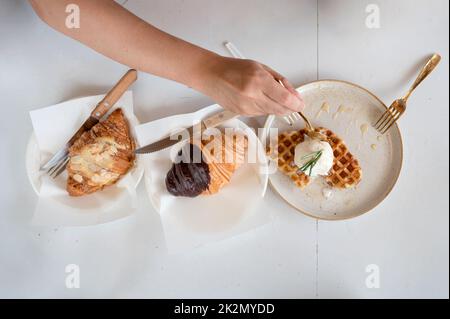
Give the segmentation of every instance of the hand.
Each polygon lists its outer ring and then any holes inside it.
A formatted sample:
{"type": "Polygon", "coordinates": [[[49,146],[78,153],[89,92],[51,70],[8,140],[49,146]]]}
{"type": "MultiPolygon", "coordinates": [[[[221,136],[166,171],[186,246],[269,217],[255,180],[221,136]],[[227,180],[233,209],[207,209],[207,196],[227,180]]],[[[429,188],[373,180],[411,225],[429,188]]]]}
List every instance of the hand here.
{"type": "Polygon", "coordinates": [[[304,103],[300,95],[284,77],[268,67],[255,61],[222,57],[218,56],[209,69],[210,76],[207,76],[202,91],[213,99],[219,104],[227,109],[243,115],[251,116],[271,114],[282,115],[300,111],[304,109],[304,103]],[[277,81],[281,81],[282,85],[277,81]]]}
{"type": "Polygon", "coordinates": [[[114,1],[73,0],[84,10],[83,23],[87,26],[80,29],[69,29],[64,25],[65,17],[64,9],[72,0],[34,0],[30,2],[39,16],[51,26],[112,59],[135,69],[179,82],[202,92],[227,109],[245,115],[260,115],[271,114],[282,115],[302,110],[304,104],[300,96],[285,78],[268,67],[255,61],[236,59],[223,57],[166,33],[140,19],[114,1]]]}

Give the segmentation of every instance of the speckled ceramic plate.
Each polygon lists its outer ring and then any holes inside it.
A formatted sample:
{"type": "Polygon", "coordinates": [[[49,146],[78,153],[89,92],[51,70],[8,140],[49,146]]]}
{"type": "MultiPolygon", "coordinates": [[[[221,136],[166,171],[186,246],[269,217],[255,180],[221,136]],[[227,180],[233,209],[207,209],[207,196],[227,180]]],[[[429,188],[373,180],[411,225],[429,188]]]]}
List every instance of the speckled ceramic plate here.
{"type": "MultiPolygon", "coordinates": [[[[384,200],[393,188],[399,176],[402,167],[403,149],[401,136],[398,126],[394,125],[387,134],[382,136],[370,125],[386,110],[386,106],[381,100],[364,88],[347,82],[331,80],[324,80],[307,84],[297,89],[302,95],[307,106],[304,113],[310,120],[313,126],[329,128],[344,140],[350,151],[359,161],[362,168],[363,177],[360,183],[352,189],[340,190],[334,189],[329,197],[325,197],[323,189],[328,187],[322,178],[317,178],[303,190],[296,187],[290,179],[274,168],[269,180],[272,187],[283,199],[302,213],[315,218],[329,220],[338,220],[356,217],[371,210],[384,200]]],[[[269,116],[266,122],[262,139],[267,143],[270,138],[269,129],[277,128],[279,132],[288,131],[292,129],[281,117],[269,116]]],[[[294,129],[304,128],[304,123],[301,121],[295,124],[294,129]]]]}

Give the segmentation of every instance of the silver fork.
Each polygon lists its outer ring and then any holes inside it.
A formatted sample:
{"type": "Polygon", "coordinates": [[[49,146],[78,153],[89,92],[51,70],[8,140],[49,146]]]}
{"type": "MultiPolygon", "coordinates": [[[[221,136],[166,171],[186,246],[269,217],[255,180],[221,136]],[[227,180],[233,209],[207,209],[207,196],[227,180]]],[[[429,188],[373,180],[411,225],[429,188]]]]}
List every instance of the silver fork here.
{"type": "Polygon", "coordinates": [[[61,174],[65,169],[68,163],[69,159],[68,153],[66,154],[61,155],[61,160],[53,164],[49,167],[48,168],[44,167],[43,166],[42,170],[46,170],[46,172],[50,177],[55,178],[61,174]]]}
{"type": "Polygon", "coordinates": [[[441,60],[441,56],[437,54],[434,54],[423,68],[413,84],[405,96],[399,99],[395,100],[392,104],[381,116],[373,125],[381,134],[385,134],[392,126],[402,115],[406,111],[407,102],[409,98],[413,92],[426,77],[434,70],[441,60]]]}
{"type": "MultiPolygon", "coordinates": [[[[41,171],[45,171],[50,177],[55,178],[57,177],[65,170],[70,158],[69,157],[69,148],[84,132],[89,130],[99,121],[93,117],[94,111],[91,115],[83,124],[74,135],[66,144],[65,146],[56,153],[54,155],[48,162],[41,167],[41,171]]],[[[104,115],[103,110],[100,115],[98,113],[99,118],[104,115]]],[[[102,100],[103,103],[106,100],[102,100]]]]}

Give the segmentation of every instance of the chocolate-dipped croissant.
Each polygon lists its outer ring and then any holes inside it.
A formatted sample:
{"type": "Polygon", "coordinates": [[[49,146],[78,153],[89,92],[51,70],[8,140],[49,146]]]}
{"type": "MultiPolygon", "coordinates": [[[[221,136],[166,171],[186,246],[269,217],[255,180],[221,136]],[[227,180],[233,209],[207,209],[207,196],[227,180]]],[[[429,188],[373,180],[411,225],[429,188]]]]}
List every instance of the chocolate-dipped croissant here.
{"type": "Polygon", "coordinates": [[[203,194],[205,195],[217,193],[224,186],[229,183],[234,172],[244,163],[247,146],[247,140],[246,136],[239,134],[223,134],[213,136],[209,139],[193,140],[182,148],[178,154],[179,158],[179,162],[173,164],[166,177],[166,187],[169,192],[175,196],[194,197],[203,194]]]}

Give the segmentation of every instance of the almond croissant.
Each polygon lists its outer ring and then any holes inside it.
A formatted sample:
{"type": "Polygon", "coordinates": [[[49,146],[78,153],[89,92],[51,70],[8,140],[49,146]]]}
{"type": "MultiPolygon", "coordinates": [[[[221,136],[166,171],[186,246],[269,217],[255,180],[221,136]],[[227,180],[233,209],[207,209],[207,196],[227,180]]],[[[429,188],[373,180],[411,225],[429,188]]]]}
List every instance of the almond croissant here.
{"type": "Polygon", "coordinates": [[[70,159],[67,166],[68,175],[67,188],[69,195],[74,196],[80,196],[92,193],[101,190],[105,187],[115,183],[133,166],[135,157],[134,153],[135,143],[129,131],[129,125],[121,109],[117,109],[109,115],[106,120],[97,124],[89,131],[84,133],[69,149],[69,155],[70,159]]]}

